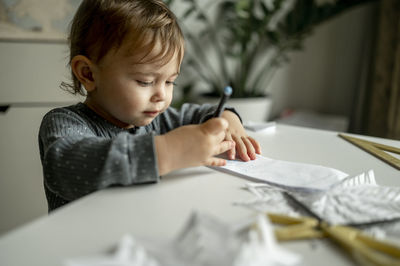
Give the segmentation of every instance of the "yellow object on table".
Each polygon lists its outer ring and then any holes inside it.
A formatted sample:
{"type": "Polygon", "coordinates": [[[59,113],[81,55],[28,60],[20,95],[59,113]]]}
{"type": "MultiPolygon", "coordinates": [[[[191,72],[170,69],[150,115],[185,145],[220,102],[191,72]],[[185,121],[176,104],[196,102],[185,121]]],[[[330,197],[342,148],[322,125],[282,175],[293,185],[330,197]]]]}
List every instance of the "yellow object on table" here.
{"type": "Polygon", "coordinates": [[[268,213],[267,215],[271,222],[275,224],[284,225],[275,229],[275,235],[278,241],[284,241],[319,238],[326,237],[332,240],[338,244],[351,255],[356,261],[362,265],[368,265],[391,266],[400,265],[400,247],[396,246],[393,244],[380,240],[374,238],[365,234],[361,231],[355,228],[341,225],[329,225],[329,224],[310,217],[294,217],[278,214],[268,213]]]}
{"type": "Polygon", "coordinates": [[[392,156],[386,152],[391,152],[396,154],[400,154],[400,148],[398,148],[378,143],[373,142],[358,138],[346,135],[339,133],[338,136],[357,146],[367,152],[382,160],[392,166],[399,170],[400,170],[400,160],[393,156],[392,156]]]}
{"type": "Polygon", "coordinates": [[[283,192],[284,196],[291,202],[308,214],[311,217],[292,217],[285,215],[275,214],[269,213],[267,214],[271,222],[276,224],[283,225],[275,230],[276,237],[279,241],[283,241],[326,237],[332,240],[339,245],[351,255],[360,265],[368,265],[391,266],[400,265],[400,247],[395,245],[372,237],[367,235],[353,226],[364,225],[380,224],[399,220],[400,218],[396,218],[389,220],[376,221],[365,223],[355,224],[352,226],[340,225],[330,225],[294,196],[287,192],[283,192]]]}

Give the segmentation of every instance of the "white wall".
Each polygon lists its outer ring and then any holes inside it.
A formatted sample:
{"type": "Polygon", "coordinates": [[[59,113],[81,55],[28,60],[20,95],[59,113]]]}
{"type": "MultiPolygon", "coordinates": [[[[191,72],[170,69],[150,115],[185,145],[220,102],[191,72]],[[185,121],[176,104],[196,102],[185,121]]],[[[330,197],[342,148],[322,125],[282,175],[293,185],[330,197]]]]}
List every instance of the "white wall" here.
{"type": "Polygon", "coordinates": [[[352,111],[355,94],[359,85],[365,45],[373,38],[375,20],[376,4],[368,4],[340,15],[317,28],[312,36],[306,39],[303,51],[292,53],[290,63],[278,71],[272,80],[270,88],[274,100],[273,115],[278,115],[283,109],[288,108],[310,109],[314,111],[350,117],[352,111]]]}
{"type": "MultiPolygon", "coordinates": [[[[11,108],[5,113],[0,113],[0,234],[5,232],[35,218],[47,214],[47,206],[42,183],[43,183],[37,136],[41,118],[51,107],[43,108],[11,108]]],[[[67,46],[62,44],[45,44],[0,42],[0,104],[18,102],[59,101],[63,102],[79,100],[58,88],[60,82],[69,74],[66,66],[67,46]]]]}
{"type": "Polygon", "coordinates": [[[58,88],[61,81],[67,80],[69,74],[66,67],[68,59],[68,48],[66,44],[52,44],[0,42],[0,77],[1,83],[0,98],[0,102],[30,101],[62,101],[74,99],[63,91],[58,88]]]}
{"type": "MultiPolygon", "coordinates": [[[[348,115],[351,111],[354,94],[358,81],[363,44],[370,34],[370,28],[374,7],[370,5],[353,11],[323,25],[315,31],[315,34],[306,41],[304,51],[294,53],[290,64],[278,72],[272,83],[274,102],[274,113],[278,114],[285,107],[313,109],[317,111],[348,115]]],[[[37,133],[41,118],[49,108],[12,108],[5,114],[0,114],[0,234],[47,213],[47,207],[42,186],[42,175],[37,142],[37,133]]],[[[60,44],[16,43],[0,42],[0,103],[28,101],[78,101],[63,91],[57,87],[69,74],[66,68],[67,56],[67,46],[60,44]]]]}

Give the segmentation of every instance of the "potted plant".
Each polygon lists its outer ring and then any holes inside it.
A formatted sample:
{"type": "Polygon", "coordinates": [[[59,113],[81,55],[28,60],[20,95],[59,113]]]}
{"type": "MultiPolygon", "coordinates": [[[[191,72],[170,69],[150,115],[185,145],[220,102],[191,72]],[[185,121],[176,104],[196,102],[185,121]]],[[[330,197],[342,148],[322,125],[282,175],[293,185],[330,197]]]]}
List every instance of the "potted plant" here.
{"type": "MultiPolygon", "coordinates": [[[[194,89],[201,87],[207,91],[206,96],[219,97],[224,86],[229,85],[233,88],[232,99],[267,98],[267,88],[277,68],[288,62],[288,52],[301,49],[304,39],[311,34],[315,27],[325,21],[355,6],[369,2],[374,0],[227,0],[198,1],[194,0],[180,0],[184,5],[183,12],[178,16],[186,39],[187,51],[185,55],[183,72],[189,69],[195,70],[183,86],[185,102],[194,89]]],[[[253,103],[251,107],[254,116],[257,109],[253,103]]],[[[168,0],[168,4],[172,5],[175,0],[168,0]]],[[[262,120],[269,117],[263,114],[262,120]]]]}

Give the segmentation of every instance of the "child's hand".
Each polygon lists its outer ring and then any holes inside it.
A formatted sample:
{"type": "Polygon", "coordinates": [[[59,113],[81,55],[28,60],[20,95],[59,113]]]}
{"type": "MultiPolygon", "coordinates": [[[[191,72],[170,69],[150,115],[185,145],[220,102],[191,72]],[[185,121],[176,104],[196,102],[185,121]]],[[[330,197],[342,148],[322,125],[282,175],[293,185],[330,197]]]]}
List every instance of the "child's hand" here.
{"type": "Polygon", "coordinates": [[[199,125],[193,125],[183,126],[169,132],[167,134],[155,137],[155,142],[158,161],[159,174],[162,175],[176,169],[194,166],[206,165],[213,166],[221,166],[227,164],[224,159],[214,157],[214,156],[225,152],[234,148],[235,144],[232,140],[227,140],[226,134],[228,127],[228,123],[225,119],[219,118],[215,118],[199,125]]]}
{"type": "Polygon", "coordinates": [[[248,136],[237,115],[230,111],[224,111],[221,116],[227,120],[229,124],[226,135],[226,140],[233,140],[237,145],[228,151],[228,158],[232,160],[235,159],[237,153],[239,158],[243,160],[243,161],[247,161],[256,159],[256,154],[261,154],[261,148],[259,143],[254,139],[248,136]]]}

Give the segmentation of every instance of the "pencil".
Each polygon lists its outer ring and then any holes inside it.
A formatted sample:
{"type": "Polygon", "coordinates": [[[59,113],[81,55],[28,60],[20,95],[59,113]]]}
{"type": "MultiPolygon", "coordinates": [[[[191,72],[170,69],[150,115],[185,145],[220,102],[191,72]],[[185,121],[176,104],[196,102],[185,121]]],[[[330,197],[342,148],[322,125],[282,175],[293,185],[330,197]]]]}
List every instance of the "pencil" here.
{"type": "Polygon", "coordinates": [[[215,112],[213,117],[219,117],[222,113],[224,109],[224,106],[227,100],[228,100],[232,93],[232,88],[230,86],[226,86],[224,89],[224,90],[217,108],[215,112]]]}

